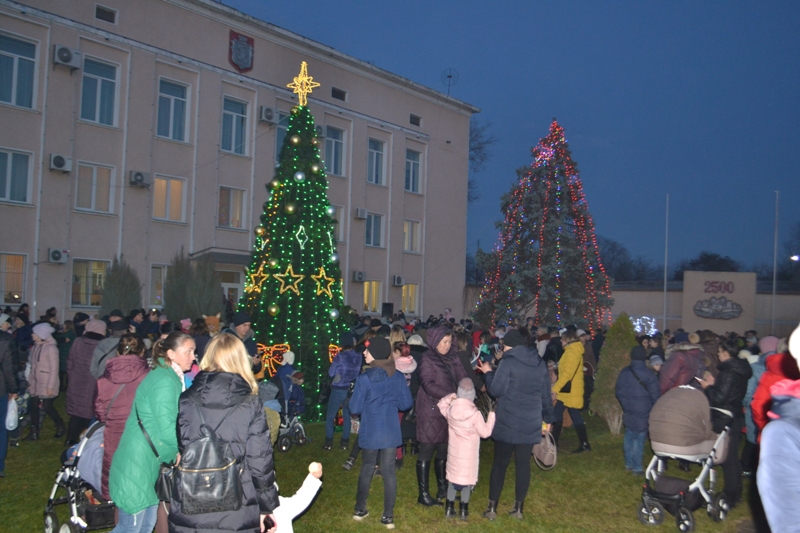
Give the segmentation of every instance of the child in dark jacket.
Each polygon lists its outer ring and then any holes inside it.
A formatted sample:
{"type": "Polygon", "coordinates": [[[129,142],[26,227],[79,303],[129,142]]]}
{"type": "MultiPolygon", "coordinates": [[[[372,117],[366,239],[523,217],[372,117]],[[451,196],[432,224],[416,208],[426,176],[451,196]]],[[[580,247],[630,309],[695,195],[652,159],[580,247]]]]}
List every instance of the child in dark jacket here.
{"type": "Polygon", "coordinates": [[[343,428],[340,449],[348,449],[351,423],[348,402],[348,398],[352,384],[358,376],[361,370],[362,356],[352,349],[355,342],[352,334],[348,332],[343,334],[341,340],[343,351],[335,356],[329,368],[328,374],[331,379],[331,390],[326,418],[326,439],[322,449],[329,450],[333,447],[334,422],[337,412],[341,407],[343,418],[343,428]]]}
{"type": "Polygon", "coordinates": [[[626,469],[638,476],[644,475],[642,464],[644,445],[647,438],[649,414],[660,394],[658,378],[653,371],[648,368],[646,362],[647,356],[646,351],[641,345],[633,347],[630,354],[631,364],[620,371],[616,384],[616,396],[623,410],[623,422],[625,426],[623,449],[626,469]]]}

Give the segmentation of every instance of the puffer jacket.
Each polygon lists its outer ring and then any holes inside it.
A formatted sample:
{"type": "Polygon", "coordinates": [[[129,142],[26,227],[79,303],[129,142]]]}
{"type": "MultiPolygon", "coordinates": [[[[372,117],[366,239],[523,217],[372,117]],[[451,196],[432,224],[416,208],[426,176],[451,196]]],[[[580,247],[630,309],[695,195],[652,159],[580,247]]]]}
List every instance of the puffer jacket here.
{"type": "Polygon", "coordinates": [[[788,353],[781,353],[768,356],[765,360],[766,370],[761,377],[753,395],[753,399],[750,406],[754,422],[759,431],[763,431],[769,420],[768,413],[772,405],[772,399],[770,388],[776,383],[784,379],[796,380],[800,380],[800,371],[796,360],[788,353]]]}
{"type": "Polygon", "coordinates": [[[11,334],[5,331],[0,330],[0,398],[9,394],[16,394],[18,391],[15,375],[15,369],[13,368],[12,353],[14,340],[11,334]]]}
{"type": "Polygon", "coordinates": [[[752,370],[747,360],[736,358],[732,358],[718,364],[718,374],[715,380],[715,384],[706,388],[706,394],[712,407],[730,410],[734,418],[743,418],[742,402],[747,390],[747,383],[752,374],[752,370]]]}
{"type": "Polygon", "coordinates": [[[90,369],[94,351],[99,341],[103,339],[101,335],[86,331],[83,336],[73,341],[67,362],[68,381],[66,399],[66,411],[68,415],[88,419],[92,418],[94,411],[93,407],[95,392],[96,378],[91,374],[90,369]]]}
{"type": "Polygon", "coordinates": [[[486,386],[489,394],[497,400],[495,425],[491,436],[497,441],[512,444],[535,444],[541,441],[541,430],[542,422],[551,423],[555,420],[550,391],[551,383],[547,363],[539,357],[536,349],[524,346],[517,346],[505,352],[496,370],[485,375],[486,386]]]}
{"type": "Polygon", "coordinates": [[[113,457],[118,447],[135,398],[138,387],[149,371],[149,367],[145,358],[134,355],[119,355],[108,362],[103,375],[97,382],[94,406],[94,413],[99,421],[105,423],[104,434],[104,449],[102,471],[102,483],[101,492],[107,498],[109,497],[108,486],[108,477],[113,457]]]}
{"type": "Polygon", "coordinates": [[[49,337],[48,339],[40,343],[36,343],[31,349],[30,354],[31,371],[28,379],[29,383],[28,391],[33,396],[45,399],[58,397],[59,391],[59,354],[56,341],[53,337],[49,337]]]}
{"type": "Polygon", "coordinates": [[[448,421],[449,432],[446,473],[446,477],[449,482],[458,485],[475,485],[478,479],[480,442],[480,438],[488,438],[491,434],[495,424],[495,412],[490,412],[485,420],[473,401],[462,398],[457,398],[455,394],[450,394],[441,399],[438,404],[441,413],[448,421]]]}
{"type": "Polygon", "coordinates": [[[352,350],[345,350],[335,356],[328,370],[328,374],[332,379],[331,388],[349,388],[358,376],[361,369],[361,364],[363,359],[362,355],[352,350]]]}
{"type": "Polygon", "coordinates": [[[652,408],[659,397],[659,386],[658,379],[653,371],[648,368],[644,360],[632,360],[630,366],[621,370],[616,381],[615,394],[623,410],[623,421],[626,428],[636,432],[648,431],[648,419],[652,408]],[[638,376],[641,383],[634,377],[633,372],[638,376]]]}
{"type": "Polygon", "coordinates": [[[669,389],[684,385],[694,386],[694,377],[701,377],[705,369],[705,354],[700,346],[688,343],[681,343],[668,347],[666,354],[667,358],[659,374],[660,395],[665,394],[669,389]]]}
{"type": "Polygon", "coordinates": [[[358,439],[361,448],[375,450],[399,447],[402,443],[400,423],[397,413],[410,409],[413,404],[412,396],[403,374],[396,371],[393,360],[374,360],[366,371],[357,377],[349,406],[350,412],[361,417],[358,439]]]}
{"type": "Polygon", "coordinates": [[[238,374],[223,372],[201,372],[195,378],[191,387],[181,394],[178,421],[181,448],[201,436],[200,427],[203,422],[214,429],[228,415],[216,431],[218,437],[231,445],[238,462],[244,466],[241,475],[243,498],[241,509],[234,511],[187,515],[182,513],[180,501],[173,500],[170,505],[169,523],[171,533],[187,533],[219,531],[243,531],[255,533],[260,532],[260,514],[270,514],[279,506],[274,470],[273,453],[266,417],[257,395],[252,394],[249,384],[238,374]]]}
{"type": "Polygon", "coordinates": [[[132,407],[118,448],[113,458],[109,475],[109,494],[115,503],[129,514],[134,514],[147,508],[159,504],[154,487],[158,476],[160,464],[175,462],[178,451],[178,442],[176,428],[178,413],[178,401],[183,388],[182,378],[171,368],[158,364],[147,375],[137,389],[132,407]],[[137,414],[158,452],[158,457],[154,454],[137,422],[137,414]]]}
{"type": "Polygon", "coordinates": [[[551,389],[557,393],[557,399],[563,403],[566,407],[580,409],[583,407],[584,399],[584,375],[583,368],[584,362],[583,358],[584,348],[581,342],[577,341],[569,344],[565,347],[564,352],[559,361],[558,368],[558,379],[551,389]],[[571,386],[569,392],[561,392],[564,386],[571,382],[571,386]]]}

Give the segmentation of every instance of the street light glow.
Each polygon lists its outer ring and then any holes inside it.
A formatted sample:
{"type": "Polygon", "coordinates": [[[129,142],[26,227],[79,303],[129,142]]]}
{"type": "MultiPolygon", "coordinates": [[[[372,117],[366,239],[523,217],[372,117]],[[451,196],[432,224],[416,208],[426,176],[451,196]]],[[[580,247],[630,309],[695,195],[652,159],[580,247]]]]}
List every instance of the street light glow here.
{"type": "Polygon", "coordinates": [[[794,255],[789,258],[793,261],[800,261],[800,255],[794,255]]]}

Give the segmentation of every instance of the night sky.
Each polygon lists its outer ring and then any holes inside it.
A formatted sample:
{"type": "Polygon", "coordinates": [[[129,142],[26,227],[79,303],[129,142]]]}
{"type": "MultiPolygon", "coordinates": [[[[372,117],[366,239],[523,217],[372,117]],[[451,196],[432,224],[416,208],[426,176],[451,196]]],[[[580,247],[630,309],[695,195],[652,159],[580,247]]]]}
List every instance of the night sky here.
{"type": "Polygon", "coordinates": [[[455,68],[461,76],[450,95],[482,108],[480,119],[493,124],[491,131],[498,139],[485,170],[475,175],[481,198],[469,207],[468,249],[493,247],[498,235],[493,223],[501,218],[499,198],[516,178],[515,169],[531,163],[530,148],[546,135],[553,117],[563,126],[579,169],[598,235],[622,242],[631,252],[663,265],[666,193],[670,193],[670,265],[706,250],[733,257],[747,265],[772,262],[776,190],[780,191],[780,255],[790,227],[800,222],[800,60],[800,2],[754,1],[573,1],[567,2],[446,0],[414,1],[268,2],[264,0],[224,0],[225,4],[427,86],[447,92],[439,77],[446,68],[455,68]]]}

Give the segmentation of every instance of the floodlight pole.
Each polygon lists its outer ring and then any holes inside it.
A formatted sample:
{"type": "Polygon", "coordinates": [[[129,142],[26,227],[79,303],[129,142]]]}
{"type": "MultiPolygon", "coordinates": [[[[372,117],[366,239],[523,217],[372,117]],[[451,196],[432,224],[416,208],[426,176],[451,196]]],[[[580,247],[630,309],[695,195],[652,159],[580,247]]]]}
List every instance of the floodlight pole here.
{"type": "Polygon", "coordinates": [[[774,236],[773,270],[772,304],[771,315],[771,334],[774,335],[775,327],[775,313],[776,295],[777,273],[778,238],[779,226],[779,191],[775,191],[775,213],[774,236]]]}
{"type": "Polygon", "coordinates": [[[663,325],[662,332],[667,329],[667,286],[668,264],[668,252],[669,218],[669,193],[667,193],[666,198],[665,236],[664,268],[663,281],[663,325]]]}

